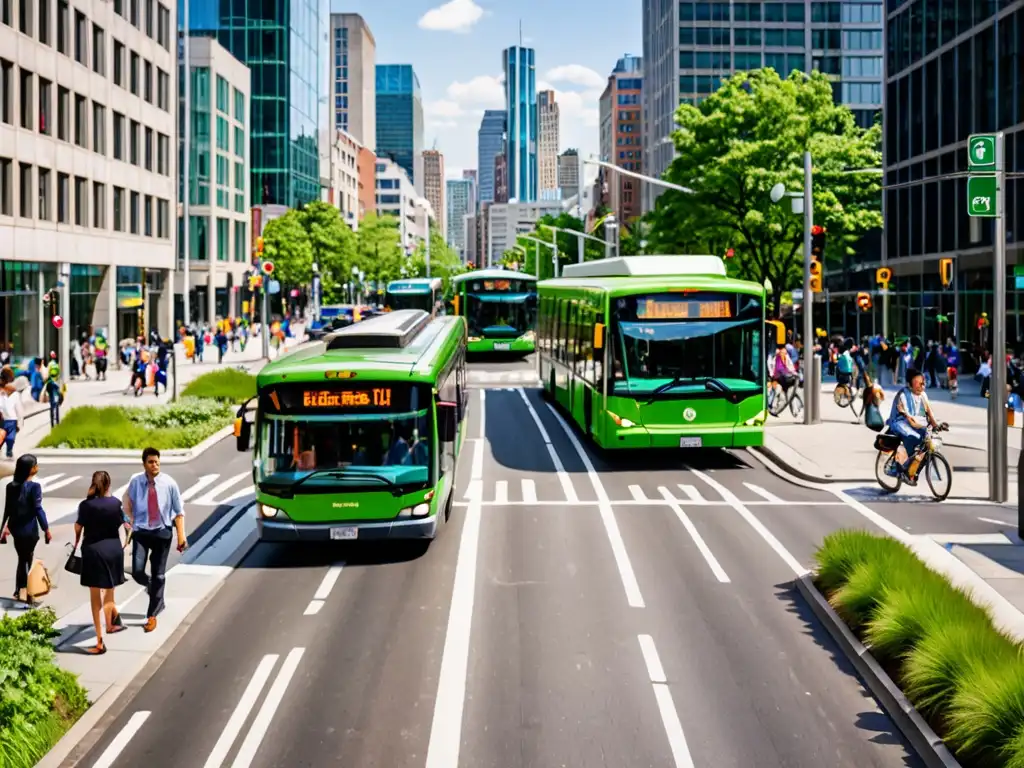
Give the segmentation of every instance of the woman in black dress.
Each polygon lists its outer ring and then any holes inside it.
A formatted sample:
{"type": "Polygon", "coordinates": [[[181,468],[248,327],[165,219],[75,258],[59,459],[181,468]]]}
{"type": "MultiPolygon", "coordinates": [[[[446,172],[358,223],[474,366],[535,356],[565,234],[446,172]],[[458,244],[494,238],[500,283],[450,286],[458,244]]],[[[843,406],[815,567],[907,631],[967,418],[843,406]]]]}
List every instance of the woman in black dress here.
{"type": "Polygon", "coordinates": [[[26,454],[18,458],[11,483],[6,487],[3,517],[0,523],[0,544],[5,544],[9,535],[13,538],[18,562],[15,583],[14,600],[34,605],[39,604],[34,596],[28,594],[28,577],[34,561],[34,552],[40,537],[40,527],[44,533],[47,545],[53,540],[42,504],[42,488],[34,479],[39,469],[34,455],[26,454]]]}
{"type": "Polygon", "coordinates": [[[75,548],[82,541],[81,551],[82,563],[81,584],[90,588],[90,599],[97,640],[97,644],[86,652],[92,655],[104,654],[106,650],[103,639],[103,624],[108,635],[125,630],[116,606],[114,596],[115,588],[125,582],[124,567],[124,548],[120,535],[122,527],[130,531],[126,523],[121,501],[109,495],[111,482],[109,473],[97,470],[93,475],[87,499],[80,504],[75,529],[75,548]]]}

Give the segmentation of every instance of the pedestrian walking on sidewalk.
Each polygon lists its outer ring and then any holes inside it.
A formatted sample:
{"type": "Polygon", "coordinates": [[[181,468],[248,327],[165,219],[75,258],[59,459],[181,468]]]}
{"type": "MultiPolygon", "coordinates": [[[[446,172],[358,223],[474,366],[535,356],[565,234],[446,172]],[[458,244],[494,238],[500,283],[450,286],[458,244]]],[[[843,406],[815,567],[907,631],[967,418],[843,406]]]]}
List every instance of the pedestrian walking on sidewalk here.
{"type": "Polygon", "coordinates": [[[42,487],[33,480],[38,470],[36,456],[27,453],[17,460],[12,481],[6,488],[3,518],[0,524],[0,544],[5,544],[9,536],[13,539],[18,561],[16,574],[14,600],[36,605],[35,597],[27,594],[29,575],[34,562],[34,553],[40,537],[39,532],[42,528],[47,545],[53,540],[42,504],[42,487]]]}
{"type": "Polygon", "coordinates": [[[171,477],[160,472],[160,451],[149,446],[141,453],[144,472],[131,480],[123,500],[125,513],[132,525],[133,539],[132,578],[140,585],[148,589],[149,603],[144,631],[151,632],[157,627],[157,616],[165,607],[164,596],[166,580],[166,567],[173,536],[176,532],[178,552],[182,552],[187,546],[182,501],[177,483],[171,477]],[[149,575],[145,572],[147,557],[150,565],[149,575]]]}
{"type": "Polygon", "coordinates": [[[13,450],[17,433],[23,422],[20,393],[17,391],[13,369],[9,366],[4,366],[0,371],[0,431],[3,435],[2,444],[5,450],[5,456],[9,459],[13,459],[13,450]]]}
{"type": "Polygon", "coordinates": [[[60,408],[64,397],[65,389],[61,375],[61,369],[57,359],[56,352],[50,351],[50,361],[47,367],[47,375],[45,387],[49,408],[51,428],[60,424],[60,408]]]}
{"type": "Polygon", "coordinates": [[[127,537],[131,530],[123,510],[121,501],[109,495],[111,482],[109,474],[105,471],[98,471],[93,474],[87,497],[79,506],[75,527],[75,550],[81,545],[82,568],[80,583],[90,589],[90,603],[97,641],[96,645],[85,652],[91,655],[100,655],[106,652],[103,630],[109,635],[125,630],[115,602],[115,588],[125,583],[124,564],[124,546],[121,541],[121,532],[124,528],[127,537]]]}

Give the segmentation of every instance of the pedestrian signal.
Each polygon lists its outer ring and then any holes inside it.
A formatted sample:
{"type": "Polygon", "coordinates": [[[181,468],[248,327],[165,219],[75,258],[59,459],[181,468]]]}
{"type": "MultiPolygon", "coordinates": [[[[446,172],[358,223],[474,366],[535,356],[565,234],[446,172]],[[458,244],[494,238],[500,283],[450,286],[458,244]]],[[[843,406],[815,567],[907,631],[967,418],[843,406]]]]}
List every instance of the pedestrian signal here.
{"type": "Polygon", "coordinates": [[[876,270],[876,283],[884,289],[888,289],[888,285],[892,278],[892,270],[887,267],[881,267],[876,270]]]}
{"type": "Polygon", "coordinates": [[[871,310],[872,306],[872,300],[870,294],[865,292],[862,292],[857,294],[857,305],[860,310],[865,312],[871,310]]]}
{"type": "Polygon", "coordinates": [[[953,260],[950,258],[944,258],[940,260],[940,276],[943,286],[947,287],[951,285],[953,281],[953,260]]]}

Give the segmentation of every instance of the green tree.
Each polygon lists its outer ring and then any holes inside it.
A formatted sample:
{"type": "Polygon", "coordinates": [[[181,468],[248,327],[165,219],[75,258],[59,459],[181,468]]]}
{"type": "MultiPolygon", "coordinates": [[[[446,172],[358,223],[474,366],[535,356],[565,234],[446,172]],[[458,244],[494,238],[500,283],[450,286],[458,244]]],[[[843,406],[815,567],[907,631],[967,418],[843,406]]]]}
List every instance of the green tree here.
{"type": "Polygon", "coordinates": [[[813,161],[814,222],[828,228],[826,259],[838,260],[852,252],[853,246],[866,231],[882,226],[880,174],[847,172],[880,167],[881,126],[859,129],[849,109],[834,102],[832,83],[821,73],[794,73],[784,80],[771,68],[734,75],[697,107],[683,103],[676,112],[677,129],[673,134],[676,156],[664,179],[692,190],[692,194],[669,190],[662,195],[648,220],[651,226],[647,250],[653,253],[723,253],[731,246],[736,256],[727,263],[731,274],[761,283],[768,279],[772,283],[774,307],[780,306],[781,293],[799,285],[803,266],[803,217],[793,214],[788,200],[772,203],[769,192],[777,182],[794,191],[803,188],[803,153],[810,150],[813,161]]]}
{"type": "Polygon", "coordinates": [[[382,296],[387,283],[399,277],[404,257],[401,244],[401,235],[398,220],[388,215],[381,217],[371,212],[361,221],[357,233],[357,249],[356,264],[375,285],[378,294],[382,296]]]}
{"type": "MultiPolygon", "coordinates": [[[[324,303],[331,304],[342,300],[343,290],[339,286],[350,280],[352,267],[356,265],[357,255],[356,236],[343,220],[339,209],[327,202],[316,201],[307,205],[298,213],[308,238],[312,252],[312,260],[317,263],[322,280],[324,303]]],[[[311,271],[299,285],[309,285],[312,275],[311,271]]]]}
{"type": "MultiPolygon", "coordinates": [[[[450,286],[450,278],[467,270],[457,252],[449,247],[445,239],[435,227],[431,225],[430,232],[430,276],[442,278],[444,284],[443,291],[447,296],[450,286]]],[[[411,277],[427,277],[425,244],[421,242],[406,263],[406,276],[411,277]]]]}
{"type": "Polygon", "coordinates": [[[299,211],[289,210],[283,215],[268,222],[264,229],[263,235],[265,255],[275,266],[274,278],[286,285],[295,286],[308,285],[311,279],[313,258],[313,249],[303,223],[302,216],[299,211]]]}
{"type": "MultiPolygon", "coordinates": [[[[586,238],[580,238],[568,232],[580,232],[603,240],[604,236],[603,224],[598,226],[593,233],[585,232],[585,223],[569,213],[564,212],[556,216],[547,215],[539,219],[533,231],[529,232],[528,236],[546,243],[557,243],[558,251],[559,275],[565,265],[578,263],[579,257],[579,240],[584,242],[584,260],[588,261],[603,258],[606,254],[605,246],[600,242],[586,238]]],[[[552,248],[521,237],[517,243],[525,252],[525,257],[516,251],[510,251],[502,258],[505,263],[518,262],[520,271],[534,275],[538,275],[539,279],[550,279],[553,275],[553,257],[552,248]],[[538,250],[540,255],[540,273],[537,272],[537,256],[538,250]]]]}

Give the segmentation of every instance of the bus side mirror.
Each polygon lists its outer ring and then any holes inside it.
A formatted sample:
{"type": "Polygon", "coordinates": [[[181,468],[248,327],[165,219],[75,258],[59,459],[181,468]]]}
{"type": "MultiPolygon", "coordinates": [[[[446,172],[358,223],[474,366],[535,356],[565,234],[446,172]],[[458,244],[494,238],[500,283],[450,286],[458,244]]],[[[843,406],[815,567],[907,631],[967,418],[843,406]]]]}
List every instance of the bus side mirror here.
{"type": "Polygon", "coordinates": [[[247,421],[243,416],[235,419],[235,427],[236,447],[239,452],[248,452],[250,448],[252,428],[252,423],[247,421]]]}
{"type": "Polygon", "coordinates": [[[458,407],[457,403],[449,402],[437,402],[437,416],[438,438],[440,442],[454,442],[457,432],[458,419],[457,414],[458,407]]]}
{"type": "Polygon", "coordinates": [[[604,343],[604,337],[605,325],[601,323],[596,323],[594,327],[593,336],[593,347],[595,350],[599,349],[603,349],[604,343]]]}

